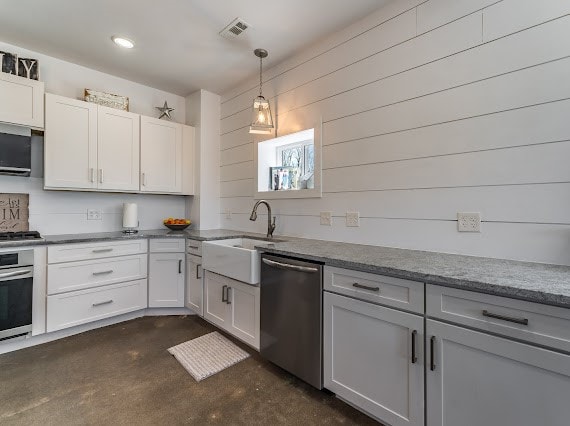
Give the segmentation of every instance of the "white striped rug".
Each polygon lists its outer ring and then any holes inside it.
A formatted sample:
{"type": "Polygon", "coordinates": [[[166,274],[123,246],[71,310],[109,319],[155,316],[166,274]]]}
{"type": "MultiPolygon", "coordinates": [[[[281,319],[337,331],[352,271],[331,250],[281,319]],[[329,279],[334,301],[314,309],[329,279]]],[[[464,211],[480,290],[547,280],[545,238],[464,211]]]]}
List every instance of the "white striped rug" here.
{"type": "Polygon", "coordinates": [[[217,332],[213,332],[169,348],[168,352],[173,355],[190,374],[198,382],[219,372],[249,357],[248,353],[217,332]]]}

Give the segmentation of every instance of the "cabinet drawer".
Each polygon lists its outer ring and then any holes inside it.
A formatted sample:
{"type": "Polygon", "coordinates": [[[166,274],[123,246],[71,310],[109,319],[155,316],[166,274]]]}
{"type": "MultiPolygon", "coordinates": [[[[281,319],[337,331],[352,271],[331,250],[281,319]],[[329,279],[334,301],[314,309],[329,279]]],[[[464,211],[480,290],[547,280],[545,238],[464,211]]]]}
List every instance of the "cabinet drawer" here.
{"type": "Polygon", "coordinates": [[[168,239],[154,239],[150,240],[150,253],[176,253],[185,252],[185,244],[186,240],[182,238],[172,238],[168,239]]]}
{"type": "Polygon", "coordinates": [[[441,319],[530,342],[567,351],[570,351],[570,309],[562,308],[462,290],[434,285],[427,285],[426,298],[426,311],[428,316],[441,319]]]}
{"type": "Polygon", "coordinates": [[[354,297],[375,303],[391,306],[419,313],[423,313],[424,307],[424,284],[419,282],[395,278],[369,273],[338,268],[336,267],[325,266],[324,271],[324,289],[330,291],[354,297]]]}
{"type": "Polygon", "coordinates": [[[47,297],[47,331],[50,332],[90,322],[146,308],[147,304],[147,280],[143,279],[104,287],[50,296],[47,297]]]}
{"type": "Polygon", "coordinates": [[[187,239],[186,246],[187,253],[192,254],[198,256],[202,256],[202,243],[203,242],[190,239],[187,239]]]}
{"type": "Polygon", "coordinates": [[[87,261],[72,262],[48,265],[47,283],[48,295],[78,290],[138,279],[146,278],[147,274],[147,267],[148,259],[146,254],[141,255],[127,256],[123,256],[115,258],[99,259],[87,261]]]}
{"type": "Polygon", "coordinates": [[[147,253],[147,239],[140,239],[136,240],[98,242],[94,243],[82,243],[48,246],[48,263],[55,263],[95,259],[102,258],[127,255],[147,253]]]}

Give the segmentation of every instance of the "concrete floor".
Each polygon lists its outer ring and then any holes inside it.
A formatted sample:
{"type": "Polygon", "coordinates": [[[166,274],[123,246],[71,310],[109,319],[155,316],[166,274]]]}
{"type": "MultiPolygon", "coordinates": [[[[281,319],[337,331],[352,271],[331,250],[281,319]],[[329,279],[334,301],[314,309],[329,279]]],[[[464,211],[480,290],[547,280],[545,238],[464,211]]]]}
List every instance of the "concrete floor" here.
{"type": "Polygon", "coordinates": [[[244,345],[239,345],[251,353],[252,357],[197,384],[165,349],[215,330],[213,326],[195,316],[182,317],[171,316],[141,318],[0,356],[0,425],[165,425],[188,424],[262,425],[379,424],[327,393],[315,390],[277,367],[261,359],[257,353],[244,345]]]}

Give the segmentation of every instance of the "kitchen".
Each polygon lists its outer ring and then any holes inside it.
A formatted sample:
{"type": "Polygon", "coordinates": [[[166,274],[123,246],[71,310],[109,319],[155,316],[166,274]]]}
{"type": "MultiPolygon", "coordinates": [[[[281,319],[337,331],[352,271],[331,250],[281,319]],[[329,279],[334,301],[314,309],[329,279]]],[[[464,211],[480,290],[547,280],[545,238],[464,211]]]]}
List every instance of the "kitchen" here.
{"type": "Polygon", "coordinates": [[[48,418],[57,423],[106,423],[252,423],[311,424],[380,422],[387,425],[567,424],[568,406],[564,398],[570,388],[570,247],[567,96],[569,7],[566,1],[422,0],[373,1],[275,5],[260,11],[243,1],[222,10],[203,1],[147,5],[144,13],[132,2],[110,6],[80,6],[61,0],[29,19],[25,5],[10,5],[0,24],[0,51],[38,60],[40,80],[0,74],[0,81],[26,83],[28,122],[8,118],[23,103],[5,90],[0,102],[1,132],[29,138],[30,176],[0,175],[1,196],[27,195],[29,209],[21,208],[29,230],[40,232],[24,242],[0,242],[0,254],[17,252],[31,292],[32,329],[0,342],[0,378],[9,385],[2,392],[0,419],[8,424],[33,424],[48,418]],[[217,330],[249,354],[249,358],[197,383],[166,349],[217,330]],[[193,19],[199,34],[219,48],[220,59],[203,49],[203,59],[181,59],[180,71],[159,65],[170,55],[188,54],[187,19],[193,19]],[[129,110],[117,112],[83,100],[85,88],[128,97],[129,110]],[[253,102],[261,92],[270,105],[271,133],[251,133],[253,102]],[[315,293],[270,286],[276,271],[317,283],[315,293]],[[228,40],[218,34],[227,23],[249,24],[241,37],[228,40]],[[285,347],[264,356],[264,341],[273,332],[282,333],[285,347]],[[167,217],[192,219],[187,230],[170,232],[162,224],[167,217]],[[152,30],[127,18],[133,10],[158,19],[152,30]],[[123,205],[137,204],[136,226],[123,226],[123,205]],[[136,44],[130,51],[113,45],[110,37],[120,32],[136,44]],[[97,307],[108,316],[87,315],[81,306],[109,302],[97,307]],[[57,32],[50,24],[72,16],[89,17],[70,21],[57,32]],[[210,68],[199,76],[190,63],[202,61],[210,68]],[[168,143],[153,145],[157,135],[177,135],[168,143]],[[88,54],[78,54],[77,45],[94,46],[88,54]],[[158,108],[171,108],[172,121],[164,118],[158,108]],[[116,143],[118,135],[129,135],[130,145],[116,143]],[[116,379],[105,364],[125,373],[116,379]],[[274,162],[297,155],[297,163],[274,162]],[[318,378],[303,377],[307,365],[318,378]],[[110,355],[129,353],[124,363],[110,355]],[[290,28],[274,25],[278,15],[290,28]],[[139,230],[136,235],[122,234],[124,228],[139,230]],[[290,32],[293,23],[308,30],[290,32]],[[252,50],[266,47],[267,57],[252,50]],[[156,174],[165,177],[153,188],[156,174]]]}

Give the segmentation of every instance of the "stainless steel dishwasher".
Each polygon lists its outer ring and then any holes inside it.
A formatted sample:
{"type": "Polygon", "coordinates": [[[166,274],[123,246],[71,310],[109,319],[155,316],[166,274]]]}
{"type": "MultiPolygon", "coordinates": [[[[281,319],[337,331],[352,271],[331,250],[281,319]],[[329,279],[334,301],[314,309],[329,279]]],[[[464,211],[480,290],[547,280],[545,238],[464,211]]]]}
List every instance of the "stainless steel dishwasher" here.
{"type": "Polygon", "coordinates": [[[263,357],[317,388],[322,389],[322,265],[275,255],[263,254],[261,268],[260,352],[263,357]]]}

